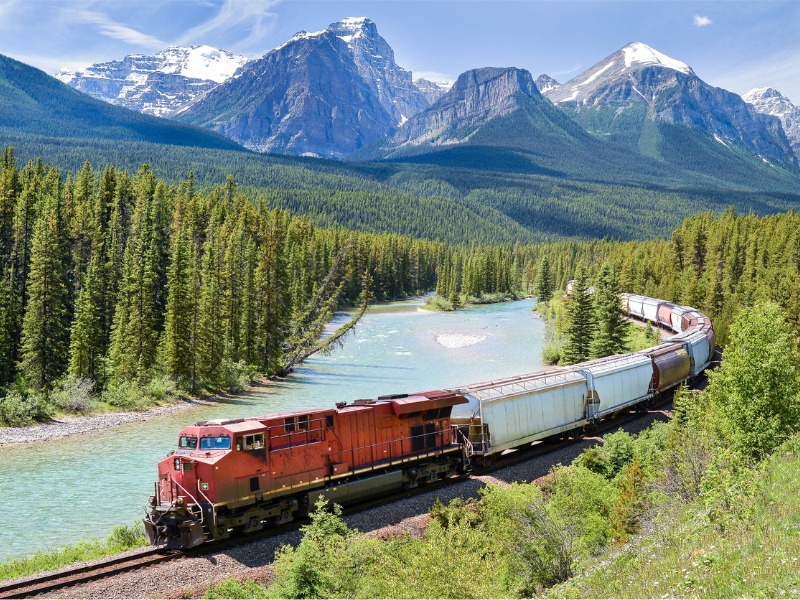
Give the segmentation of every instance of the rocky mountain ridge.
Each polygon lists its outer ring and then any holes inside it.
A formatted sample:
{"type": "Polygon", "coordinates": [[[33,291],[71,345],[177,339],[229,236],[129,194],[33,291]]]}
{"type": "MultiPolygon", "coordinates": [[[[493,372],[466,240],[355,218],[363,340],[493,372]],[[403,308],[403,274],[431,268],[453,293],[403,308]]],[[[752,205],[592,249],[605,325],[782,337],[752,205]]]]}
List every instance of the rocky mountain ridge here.
{"type": "MultiPolygon", "coordinates": [[[[687,64],[667,56],[642,43],[632,43],[607,57],[576,77],[546,94],[551,101],[569,111],[591,132],[600,136],[626,136],[643,146],[642,135],[655,137],[650,123],[665,125],[683,125],[727,148],[737,147],[752,153],[764,162],[797,169],[797,161],[778,119],[759,113],[739,96],[724,89],[711,86],[699,78],[687,64]]],[[[647,151],[657,153],[658,140],[652,141],[647,151]]]]}
{"type": "Polygon", "coordinates": [[[689,143],[695,152],[736,155],[736,160],[752,160],[796,171],[800,122],[787,99],[772,93],[751,98],[752,106],[731,92],[708,85],[686,64],[641,43],[630,43],[563,85],[544,73],[534,81],[524,69],[473,69],[462,75],[454,85],[417,78],[395,63],[394,51],[367,17],[346,17],[317,32],[301,31],[261,58],[242,65],[245,59],[205,46],[171,48],[152,57],[133,55],[76,73],[61,73],[59,77],[78,89],[117,104],[213,129],[255,151],[334,158],[374,156],[371,147],[448,146],[469,143],[477,127],[520,109],[519,98],[525,96],[528,109],[546,97],[597,138],[625,143],[630,149],[661,161],[681,154],[680,147],[689,143]]]}
{"type": "Polygon", "coordinates": [[[79,71],[61,70],[53,76],[76,89],[100,100],[147,114],[159,116],[170,116],[187,107],[208,91],[230,78],[247,63],[248,58],[205,45],[187,47],[175,46],[153,55],[131,54],[122,59],[96,64],[79,71]]]}
{"type": "Polygon", "coordinates": [[[396,146],[428,144],[437,145],[451,145],[466,141],[474,132],[476,127],[492,119],[504,116],[520,108],[522,98],[541,97],[529,72],[523,69],[490,67],[467,71],[458,78],[451,88],[426,110],[414,116],[400,128],[391,141],[396,146]]]}
{"type": "Polygon", "coordinates": [[[411,73],[394,63],[394,53],[370,19],[350,17],[334,23],[324,30],[311,33],[302,30],[288,41],[247,66],[237,78],[229,80],[209,93],[201,100],[176,116],[177,120],[211,128],[234,139],[255,151],[340,158],[393,134],[401,123],[427,106],[428,102],[412,81],[411,73]]]}
{"type": "Polygon", "coordinates": [[[755,110],[760,113],[777,117],[781,122],[785,133],[796,155],[800,159],[800,106],[795,105],[775,88],[766,88],[758,88],[751,90],[742,96],[744,101],[754,106],[755,110]]]}

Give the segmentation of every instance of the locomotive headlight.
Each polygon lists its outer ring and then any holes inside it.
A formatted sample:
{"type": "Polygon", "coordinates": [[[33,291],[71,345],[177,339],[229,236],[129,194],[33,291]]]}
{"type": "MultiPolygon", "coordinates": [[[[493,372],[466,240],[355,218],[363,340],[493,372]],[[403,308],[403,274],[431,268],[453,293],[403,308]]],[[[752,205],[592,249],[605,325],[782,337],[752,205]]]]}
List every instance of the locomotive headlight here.
{"type": "Polygon", "coordinates": [[[176,501],[176,505],[181,507],[185,505],[185,497],[183,496],[178,496],[176,501]]]}
{"type": "Polygon", "coordinates": [[[157,500],[155,495],[151,495],[149,498],[149,502],[150,506],[155,507],[157,504],[157,500]]]}
{"type": "Polygon", "coordinates": [[[174,461],[174,470],[179,471],[181,470],[181,462],[180,458],[175,458],[174,461]]]}

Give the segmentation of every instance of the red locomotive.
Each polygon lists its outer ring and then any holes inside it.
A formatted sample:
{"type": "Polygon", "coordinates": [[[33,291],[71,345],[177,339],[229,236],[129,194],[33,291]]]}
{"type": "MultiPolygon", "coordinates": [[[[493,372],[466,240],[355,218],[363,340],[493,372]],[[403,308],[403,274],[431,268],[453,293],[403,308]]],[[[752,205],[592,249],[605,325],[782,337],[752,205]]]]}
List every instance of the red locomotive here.
{"type": "Polygon", "coordinates": [[[179,432],[178,448],[158,464],[159,476],[144,523],[149,543],[189,549],[207,540],[227,538],[234,530],[247,532],[292,520],[296,515],[305,516],[320,495],[341,504],[461,473],[466,469],[465,446],[457,441],[458,431],[449,425],[452,406],[468,402],[462,395],[450,392],[427,392],[414,395],[398,395],[338,404],[336,409],[295,412],[240,419],[200,422],[179,432]]]}

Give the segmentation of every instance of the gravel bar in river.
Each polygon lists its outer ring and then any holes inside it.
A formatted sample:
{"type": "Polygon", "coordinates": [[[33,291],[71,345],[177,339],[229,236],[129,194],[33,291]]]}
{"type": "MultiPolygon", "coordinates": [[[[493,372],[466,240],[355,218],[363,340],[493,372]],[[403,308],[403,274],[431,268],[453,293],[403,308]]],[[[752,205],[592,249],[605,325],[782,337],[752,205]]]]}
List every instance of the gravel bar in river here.
{"type": "MultiPolygon", "coordinates": [[[[113,578],[54,592],[51,597],[68,598],[181,598],[201,596],[210,584],[232,577],[242,580],[251,579],[264,583],[269,581],[271,563],[277,550],[285,544],[297,545],[302,537],[299,531],[292,531],[267,539],[256,541],[217,553],[175,561],[128,573],[113,578]]],[[[421,533],[427,523],[426,514],[437,497],[446,503],[455,498],[477,497],[478,489],[488,484],[507,484],[513,482],[530,482],[544,476],[556,464],[568,464],[585,449],[597,443],[598,438],[589,438],[568,446],[494,472],[490,475],[472,477],[454,485],[394,502],[347,516],[345,520],[349,526],[371,535],[385,537],[403,531],[413,534],[421,533]]],[[[671,416],[668,406],[645,413],[620,428],[635,434],[646,428],[655,421],[667,421],[671,416]]]]}

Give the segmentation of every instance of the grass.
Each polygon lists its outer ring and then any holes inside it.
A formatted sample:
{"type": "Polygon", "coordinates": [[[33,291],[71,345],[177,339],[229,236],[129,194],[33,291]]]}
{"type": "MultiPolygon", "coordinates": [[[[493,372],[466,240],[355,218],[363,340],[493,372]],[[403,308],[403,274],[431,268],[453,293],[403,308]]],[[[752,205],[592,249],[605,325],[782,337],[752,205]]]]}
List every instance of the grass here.
{"type": "Polygon", "coordinates": [[[36,573],[58,569],[75,563],[93,560],[120,553],[132,549],[147,545],[142,524],[138,523],[132,526],[117,526],[104,541],[93,539],[89,541],[83,541],[57,550],[39,551],[31,556],[0,563],[0,580],[5,580],[29,576],[36,573]]]}
{"type": "Polygon", "coordinates": [[[757,471],[753,483],[756,487],[752,509],[737,525],[723,530],[703,518],[700,502],[664,512],[653,533],[643,536],[603,560],[598,560],[584,574],[548,591],[550,597],[610,597],[629,598],[652,597],[698,597],[711,598],[746,597],[800,597],[800,495],[800,437],[796,437],[775,453],[763,470],[757,471]]]}

